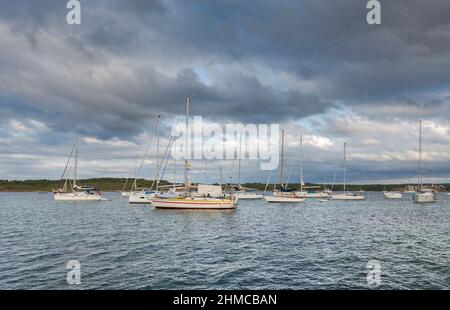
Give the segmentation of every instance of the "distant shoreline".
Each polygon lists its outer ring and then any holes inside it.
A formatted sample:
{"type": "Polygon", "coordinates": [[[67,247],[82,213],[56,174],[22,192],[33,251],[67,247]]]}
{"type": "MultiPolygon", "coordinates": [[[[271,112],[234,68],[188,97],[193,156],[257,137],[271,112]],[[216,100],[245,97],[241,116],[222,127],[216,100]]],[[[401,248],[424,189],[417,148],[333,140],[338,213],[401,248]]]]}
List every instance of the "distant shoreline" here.
{"type": "MultiPolygon", "coordinates": [[[[0,192],[50,192],[63,186],[64,181],[42,179],[44,180],[0,180],[0,192]]],[[[78,181],[78,185],[89,185],[98,188],[103,191],[121,191],[124,187],[127,178],[92,178],[90,179],[82,179],[78,181]]],[[[347,190],[352,191],[372,191],[395,190],[403,190],[407,184],[347,184],[347,190]]],[[[242,187],[250,188],[263,191],[266,186],[264,183],[244,183],[242,187]]],[[[138,179],[136,184],[140,188],[150,188],[154,180],[138,179]]],[[[446,183],[441,184],[434,184],[435,189],[442,191],[450,191],[450,184],[446,183]]],[[[306,184],[305,187],[312,186],[319,186],[323,188],[331,188],[331,184],[306,184]]],[[[333,190],[338,191],[343,190],[343,184],[334,184],[333,190]]],[[[125,190],[130,190],[133,180],[129,178],[125,190]]],[[[300,188],[300,184],[291,184],[289,188],[300,188]]],[[[167,185],[171,183],[166,181],[161,181],[159,185],[167,185]]],[[[274,185],[269,183],[268,190],[272,190],[274,185]]],[[[424,184],[427,186],[431,186],[431,184],[424,184]]]]}

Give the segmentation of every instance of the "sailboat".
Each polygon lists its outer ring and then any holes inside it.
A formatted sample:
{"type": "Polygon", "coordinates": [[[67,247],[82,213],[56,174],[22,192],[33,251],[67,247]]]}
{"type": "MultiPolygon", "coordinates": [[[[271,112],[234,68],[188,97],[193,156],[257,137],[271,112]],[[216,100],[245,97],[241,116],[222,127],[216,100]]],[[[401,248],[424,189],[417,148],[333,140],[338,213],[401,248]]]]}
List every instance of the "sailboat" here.
{"type": "Polygon", "coordinates": [[[284,174],[283,176],[284,170],[284,129],[282,129],[281,136],[281,151],[280,174],[280,191],[274,190],[272,196],[264,196],[265,200],[270,203],[300,203],[305,201],[307,199],[299,197],[296,197],[294,191],[289,191],[285,188],[284,181],[284,174]]]}
{"type": "MultiPolygon", "coordinates": [[[[235,201],[232,196],[229,198],[224,196],[220,197],[213,197],[207,194],[205,195],[198,191],[196,192],[190,190],[194,187],[190,185],[189,176],[189,170],[190,166],[188,161],[189,149],[188,144],[190,140],[188,135],[189,131],[189,115],[190,95],[185,97],[186,118],[185,127],[185,149],[184,172],[184,184],[185,192],[179,197],[159,197],[157,196],[151,199],[153,206],[158,209],[188,209],[211,210],[219,210],[234,209],[236,208],[235,201]]],[[[198,189],[205,188],[209,189],[213,187],[209,185],[204,186],[199,185],[198,189]]]]}
{"type": "Polygon", "coordinates": [[[129,178],[126,178],[126,180],[122,189],[120,192],[122,197],[129,197],[130,193],[130,192],[125,190],[126,187],[129,180],[129,178]]]}
{"type": "MultiPolygon", "coordinates": [[[[322,199],[329,198],[329,194],[327,192],[323,191],[304,191],[305,186],[303,176],[303,135],[301,135],[300,140],[300,150],[301,154],[300,169],[300,178],[301,182],[300,187],[300,191],[297,191],[294,193],[296,197],[303,198],[317,198],[322,199]]],[[[309,187],[309,189],[313,188],[314,187],[309,187]]]]}
{"type": "Polygon", "coordinates": [[[155,196],[161,192],[158,191],[159,177],[159,163],[158,165],[159,157],[159,145],[160,123],[160,119],[161,115],[159,113],[157,116],[157,129],[156,164],[158,173],[156,176],[156,190],[151,190],[145,189],[137,190],[137,184],[136,186],[138,172],[141,170],[144,162],[147,156],[148,150],[151,143],[149,143],[147,147],[143,157],[138,171],[136,174],[136,177],[132,186],[132,189],[128,195],[130,204],[151,204],[151,199],[155,197],[155,196]]]}
{"type": "Polygon", "coordinates": [[[234,192],[234,194],[233,194],[236,200],[253,200],[262,199],[264,195],[256,193],[256,190],[249,189],[245,189],[241,187],[241,190],[234,192]]]}
{"type": "Polygon", "coordinates": [[[399,191],[383,191],[384,198],[387,199],[402,199],[402,193],[399,191]]]}
{"type": "MultiPolygon", "coordinates": [[[[128,176],[125,181],[124,185],[121,191],[117,191],[120,192],[122,197],[129,197],[133,189],[134,182],[133,184],[129,191],[126,190],[127,185],[130,180],[130,179],[128,176]]],[[[134,165],[134,174],[132,175],[136,175],[137,171],[137,156],[136,154],[134,165]]]]}
{"type": "Polygon", "coordinates": [[[66,178],[63,188],[57,190],[53,190],[54,200],[57,201],[101,201],[106,199],[102,197],[101,192],[97,189],[92,187],[86,186],[79,186],[77,183],[78,156],[78,149],[79,139],[77,138],[64,170],[62,178],[64,178],[64,175],[73,153],[75,152],[73,172],[74,172],[72,181],[71,185],[68,178],[66,178]]]}
{"type": "Polygon", "coordinates": [[[244,188],[241,185],[241,157],[242,139],[242,135],[240,138],[239,150],[238,169],[238,179],[237,190],[233,192],[233,194],[236,200],[253,200],[262,199],[264,195],[258,194],[257,194],[255,190],[244,188]]]}
{"type": "Polygon", "coordinates": [[[405,190],[402,192],[405,194],[412,194],[416,193],[416,189],[415,191],[414,186],[408,184],[408,185],[405,186],[405,190]]]}
{"type": "Polygon", "coordinates": [[[438,201],[437,193],[434,190],[430,189],[423,188],[422,164],[423,159],[422,148],[422,123],[423,122],[419,121],[419,154],[417,184],[418,190],[413,196],[413,201],[417,203],[433,203],[438,201]]]}
{"type": "Polygon", "coordinates": [[[331,194],[331,198],[334,200],[363,200],[366,198],[363,194],[359,193],[355,193],[347,192],[346,189],[346,144],[344,141],[344,149],[343,164],[344,184],[344,193],[336,194],[331,194]]]}

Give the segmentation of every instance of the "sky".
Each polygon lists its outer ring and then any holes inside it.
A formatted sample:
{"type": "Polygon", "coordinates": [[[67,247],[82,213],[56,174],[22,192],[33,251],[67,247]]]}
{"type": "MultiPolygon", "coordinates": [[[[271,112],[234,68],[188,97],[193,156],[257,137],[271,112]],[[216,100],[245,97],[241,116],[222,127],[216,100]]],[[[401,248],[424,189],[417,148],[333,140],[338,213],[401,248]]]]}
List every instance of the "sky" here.
{"type": "MultiPolygon", "coordinates": [[[[81,1],[81,25],[69,25],[66,21],[66,1],[46,0],[0,1],[0,179],[59,179],[75,139],[80,136],[78,177],[133,177],[147,145],[151,141],[151,153],[139,175],[151,179],[155,173],[155,151],[156,115],[161,114],[161,149],[166,145],[177,115],[184,113],[184,97],[192,93],[191,114],[203,116],[210,123],[279,124],[286,132],[286,168],[292,182],[299,181],[298,138],[304,136],[304,179],[308,182],[332,182],[335,172],[341,170],[343,142],[347,143],[347,179],[351,183],[413,182],[417,165],[418,121],[423,120],[424,171],[427,182],[450,182],[450,16],[450,2],[446,0],[409,0],[381,1],[381,25],[366,24],[366,0],[319,1],[315,0],[280,1],[196,0],[99,0],[81,1]]],[[[208,182],[236,178],[236,161],[193,162],[192,180],[208,182]]],[[[267,182],[268,172],[259,170],[258,161],[242,161],[242,182],[267,182]]],[[[181,179],[181,166],[178,162],[177,176],[181,179]]],[[[277,172],[273,170],[271,180],[275,183],[277,172]]],[[[339,172],[335,182],[343,180],[339,172]]]]}

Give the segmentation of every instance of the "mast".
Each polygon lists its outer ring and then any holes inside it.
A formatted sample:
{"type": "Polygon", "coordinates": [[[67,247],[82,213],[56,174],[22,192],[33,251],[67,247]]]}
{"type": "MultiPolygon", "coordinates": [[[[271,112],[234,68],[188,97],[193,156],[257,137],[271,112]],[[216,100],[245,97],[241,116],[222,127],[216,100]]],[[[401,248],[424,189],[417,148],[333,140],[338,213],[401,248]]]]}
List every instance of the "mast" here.
{"type": "Polygon", "coordinates": [[[136,181],[138,170],[138,156],[136,152],[135,155],[134,168],[133,173],[135,177],[131,187],[130,190],[130,192],[134,191],[137,186],[137,181],[136,181]]]}
{"type": "Polygon", "coordinates": [[[344,183],[344,192],[346,192],[346,144],[344,141],[344,148],[343,167],[344,183]]]}
{"type": "Polygon", "coordinates": [[[284,129],[282,129],[281,136],[281,159],[280,176],[280,182],[281,188],[283,188],[284,166],[284,129]]]}
{"type": "Polygon", "coordinates": [[[137,179],[140,172],[141,171],[149,150],[151,143],[152,139],[150,139],[146,147],[144,155],[142,159],[141,160],[140,164],[135,173],[135,177],[130,191],[132,191],[135,189],[137,189],[137,179]]]}
{"type": "Polygon", "coordinates": [[[156,160],[156,165],[157,169],[156,182],[156,191],[158,191],[159,183],[159,156],[160,138],[160,119],[161,115],[159,113],[157,116],[157,141],[156,160]]]}
{"type": "Polygon", "coordinates": [[[338,169],[336,169],[333,179],[333,181],[331,187],[331,191],[333,191],[334,185],[336,180],[337,172],[338,174],[338,169]]]}
{"type": "Polygon", "coordinates": [[[418,172],[418,191],[420,191],[422,187],[422,122],[420,119],[419,124],[419,153],[418,172]]]}
{"type": "Polygon", "coordinates": [[[220,174],[220,184],[221,190],[224,182],[223,181],[223,172],[222,163],[221,161],[219,165],[220,171],[219,170],[220,174]]]}
{"type": "Polygon", "coordinates": [[[242,134],[241,132],[240,139],[239,150],[238,167],[238,186],[240,190],[241,184],[241,154],[242,138],[242,134]]]}
{"type": "Polygon", "coordinates": [[[266,185],[264,190],[264,194],[265,194],[269,185],[270,178],[272,173],[272,170],[270,170],[267,180],[266,185]]]}
{"type": "Polygon", "coordinates": [[[300,163],[300,191],[303,192],[303,135],[301,135],[300,140],[300,150],[301,154],[300,163]]]}
{"type": "Polygon", "coordinates": [[[185,97],[186,120],[185,121],[185,136],[186,134],[185,141],[185,151],[184,172],[184,183],[186,190],[187,190],[189,186],[188,172],[189,162],[188,164],[189,146],[188,147],[189,139],[189,135],[188,137],[189,129],[189,109],[190,99],[191,95],[189,95],[185,97]]]}
{"type": "MultiPolygon", "coordinates": [[[[175,194],[176,191],[176,169],[177,165],[176,156],[173,156],[174,160],[173,169],[173,188],[175,194]]],[[[176,142],[176,138],[174,141],[174,147],[176,153],[177,147],[176,142]]]]}
{"type": "Polygon", "coordinates": [[[77,177],[78,157],[78,151],[79,137],[77,137],[75,147],[76,145],[75,151],[74,168],[73,189],[74,188],[78,185],[76,185],[77,177]]]}
{"type": "Polygon", "coordinates": [[[124,185],[122,189],[122,192],[124,192],[126,188],[129,178],[127,177],[124,185]]]}

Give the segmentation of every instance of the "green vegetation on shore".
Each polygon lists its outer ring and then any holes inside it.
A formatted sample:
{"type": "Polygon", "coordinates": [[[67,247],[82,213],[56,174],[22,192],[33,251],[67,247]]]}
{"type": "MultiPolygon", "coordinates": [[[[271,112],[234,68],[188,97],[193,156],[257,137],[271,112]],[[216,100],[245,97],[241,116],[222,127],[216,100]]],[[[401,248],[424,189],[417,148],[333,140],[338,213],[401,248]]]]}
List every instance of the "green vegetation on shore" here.
{"type": "MultiPolygon", "coordinates": [[[[47,180],[0,180],[0,192],[49,192],[53,189],[57,189],[63,186],[64,181],[56,180],[47,180]]],[[[77,181],[78,185],[88,185],[98,188],[103,191],[113,191],[122,190],[126,180],[125,178],[93,178],[91,179],[84,179],[77,181]]],[[[390,185],[380,184],[351,185],[347,185],[347,190],[356,191],[360,190],[367,191],[400,190],[405,188],[405,184],[388,184],[390,185]]],[[[140,188],[149,188],[153,182],[152,180],[138,179],[136,184],[140,188]]],[[[247,183],[242,186],[259,190],[264,190],[266,184],[260,183],[247,183]]],[[[450,188],[450,184],[441,184],[439,185],[435,185],[435,188],[442,191],[448,191],[450,188]]],[[[339,191],[343,189],[342,184],[335,184],[333,190],[339,191]]],[[[133,180],[128,180],[126,190],[130,190],[133,180]]],[[[289,188],[300,188],[300,184],[291,184],[289,188]]],[[[322,183],[321,188],[331,188],[330,184],[323,185],[322,183]]],[[[159,185],[165,185],[170,184],[166,181],[161,181],[159,185]]],[[[269,183],[268,190],[272,190],[274,185],[269,183]]],[[[314,184],[306,184],[306,186],[314,186],[314,184]]]]}
{"type": "MultiPolygon", "coordinates": [[[[15,180],[0,180],[0,192],[49,192],[53,189],[61,188],[64,184],[64,181],[58,180],[44,180],[25,180],[21,181],[15,180]]],[[[111,191],[122,190],[126,181],[126,178],[93,178],[89,179],[82,179],[77,181],[77,185],[83,186],[86,185],[98,188],[103,191],[111,191]]],[[[136,184],[140,188],[149,188],[153,182],[152,180],[138,179],[136,184]]],[[[130,190],[134,179],[128,179],[126,190],[130,190]]],[[[161,180],[160,185],[165,185],[169,183],[162,181],[161,180]]]]}

